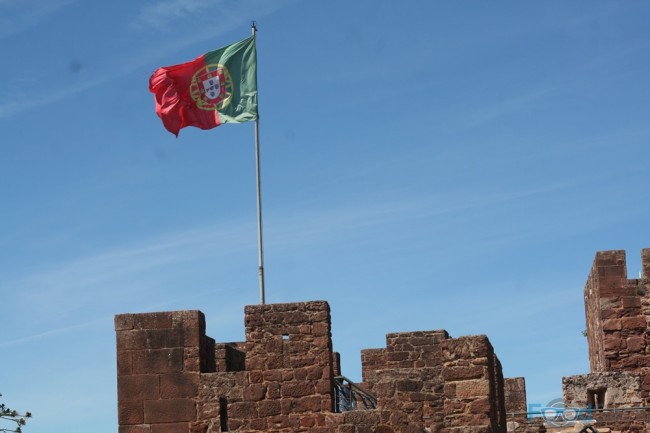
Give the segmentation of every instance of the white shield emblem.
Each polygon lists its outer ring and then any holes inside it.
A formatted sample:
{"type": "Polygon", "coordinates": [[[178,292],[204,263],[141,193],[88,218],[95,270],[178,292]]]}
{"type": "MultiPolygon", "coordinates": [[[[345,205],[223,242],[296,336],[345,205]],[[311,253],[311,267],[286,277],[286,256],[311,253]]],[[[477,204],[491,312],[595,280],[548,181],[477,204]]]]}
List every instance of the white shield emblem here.
{"type": "Polygon", "coordinates": [[[192,99],[196,102],[198,108],[208,110],[213,110],[220,109],[228,105],[232,97],[232,80],[227,69],[224,65],[210,64],[197,70],[193,76],[190,85],[190,91],[192,99]]]}
{"type": "Polygon", "coordinates": [[[208,78],[203,81],[203,86],[205,91],[205,95],[210,99],[216,99],[220,97],[221,91],[221,85],[220,81],[219,76],[215,76],[217,77],[212,77],[208,78]]]}

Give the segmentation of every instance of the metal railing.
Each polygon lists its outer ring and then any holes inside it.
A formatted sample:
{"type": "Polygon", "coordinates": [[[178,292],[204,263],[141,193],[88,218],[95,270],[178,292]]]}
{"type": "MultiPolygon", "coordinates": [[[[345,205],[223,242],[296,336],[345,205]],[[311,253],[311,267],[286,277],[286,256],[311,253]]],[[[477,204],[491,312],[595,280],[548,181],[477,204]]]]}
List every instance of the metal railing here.
{"type": "Polygon", "coordinates": [[[566,427],[573,426],[579,422],[586,424],[579,433],[598,433],[596,425],[609,426],[613,423],[629,422],[631,418],[631,414],[634,413],[633,420],[636,422],[650,422],[650,406],[641,406],[639,407],[599,408],[600,409],[584,408],[563,408],[557,409],[555,413],[544,413],[540,411],[528,412],[510,412],[506,414],[507,418],[514,419],[525,424],[542,422],[549,425],[566,427]]]}
{"type": "Polygon", "coordinates": [[[357,410],[375,409],[377,406],[377,400],[375,396],[363,389],[347,378],[343,376],[336,376],[333,380],[334,386],[335,412],[341,413],[346,411],[357,410]]]}

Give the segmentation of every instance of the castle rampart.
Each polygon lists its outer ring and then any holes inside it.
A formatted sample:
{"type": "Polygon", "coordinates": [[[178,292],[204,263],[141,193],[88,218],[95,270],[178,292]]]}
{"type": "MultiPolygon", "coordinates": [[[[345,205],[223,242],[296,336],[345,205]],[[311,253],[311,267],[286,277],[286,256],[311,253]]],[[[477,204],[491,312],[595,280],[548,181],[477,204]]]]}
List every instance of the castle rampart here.
{"type": "Polygon", "coordinates": [[[650,338],[648,324],[650,313],[650,249],[643,249],[641,254],[642,264],[642,278],[628,279],[625,250],[597,252],[584,290],[585,308],[591,374],[563,377],[563,394],[566,407],[593,409],[593,420],[601,427],[611,426],[613,430],[625,432],[650,431],[650,338]]]}
{"type": "Polygon", "coordinates": [[[332,349],[330,311],[326,301],[245,306],[246,342],[218,343],[205,335],[205,319],[200,311],[185,311],[118,315],[115,319],[118,356],[118,410],[120,433],[207,433],[231,431],[244,432],[401,433],[421,432],[456,433],[505,433],[505,394],[501,366],[487,337],[481,336],[450,338],[446,331],[429,331],[387,334],[387,348],[363,350],[362,355],[363,381],[360,385],[377,398],[373,409],[338,412],[335,382],[340,372],[339,357],[332,349]]]}

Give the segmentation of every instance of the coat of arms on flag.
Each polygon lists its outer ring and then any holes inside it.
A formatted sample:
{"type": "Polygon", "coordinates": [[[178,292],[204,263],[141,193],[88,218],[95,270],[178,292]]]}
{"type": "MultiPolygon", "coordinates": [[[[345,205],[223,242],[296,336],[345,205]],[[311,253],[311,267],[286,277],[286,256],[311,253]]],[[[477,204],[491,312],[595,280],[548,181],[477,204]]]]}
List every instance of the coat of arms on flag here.
{"type": "Polygon", "coordinates": [[[190,92],[199,109],[208,110],[217,110],[225,108],[231,102],[232,96],[232,80],[227,68],[223,65],[210,64],[198,70],[193,77],[190,86],[190,92]]]}

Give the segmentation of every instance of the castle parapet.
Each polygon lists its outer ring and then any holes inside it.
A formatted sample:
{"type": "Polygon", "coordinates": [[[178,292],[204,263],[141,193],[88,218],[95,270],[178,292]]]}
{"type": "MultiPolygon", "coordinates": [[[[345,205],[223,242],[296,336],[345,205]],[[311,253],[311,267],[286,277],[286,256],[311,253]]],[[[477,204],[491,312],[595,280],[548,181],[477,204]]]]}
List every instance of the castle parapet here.
{"type": "Polygon", "coordinates": [[[217,343],[205,334],[205,319],[200,311],[184,311],[119,315],[115,317],[118,375],[118,415],[121,433],[211,433],[233,431],[245,433],[306,431],[320,433],[420,433],[425,429],[441,433],[505,433],[504,381],[500,364],[486,335],[451,339],[445,330],[387,334],[385,348],[365,350],[362,356],[364,387],[377,398],[375,409],[336,413],[334,377],[340,373],[339,355],[332,351],[330,308],[325,301],[245,306],[245,342],[217,343]]]}

